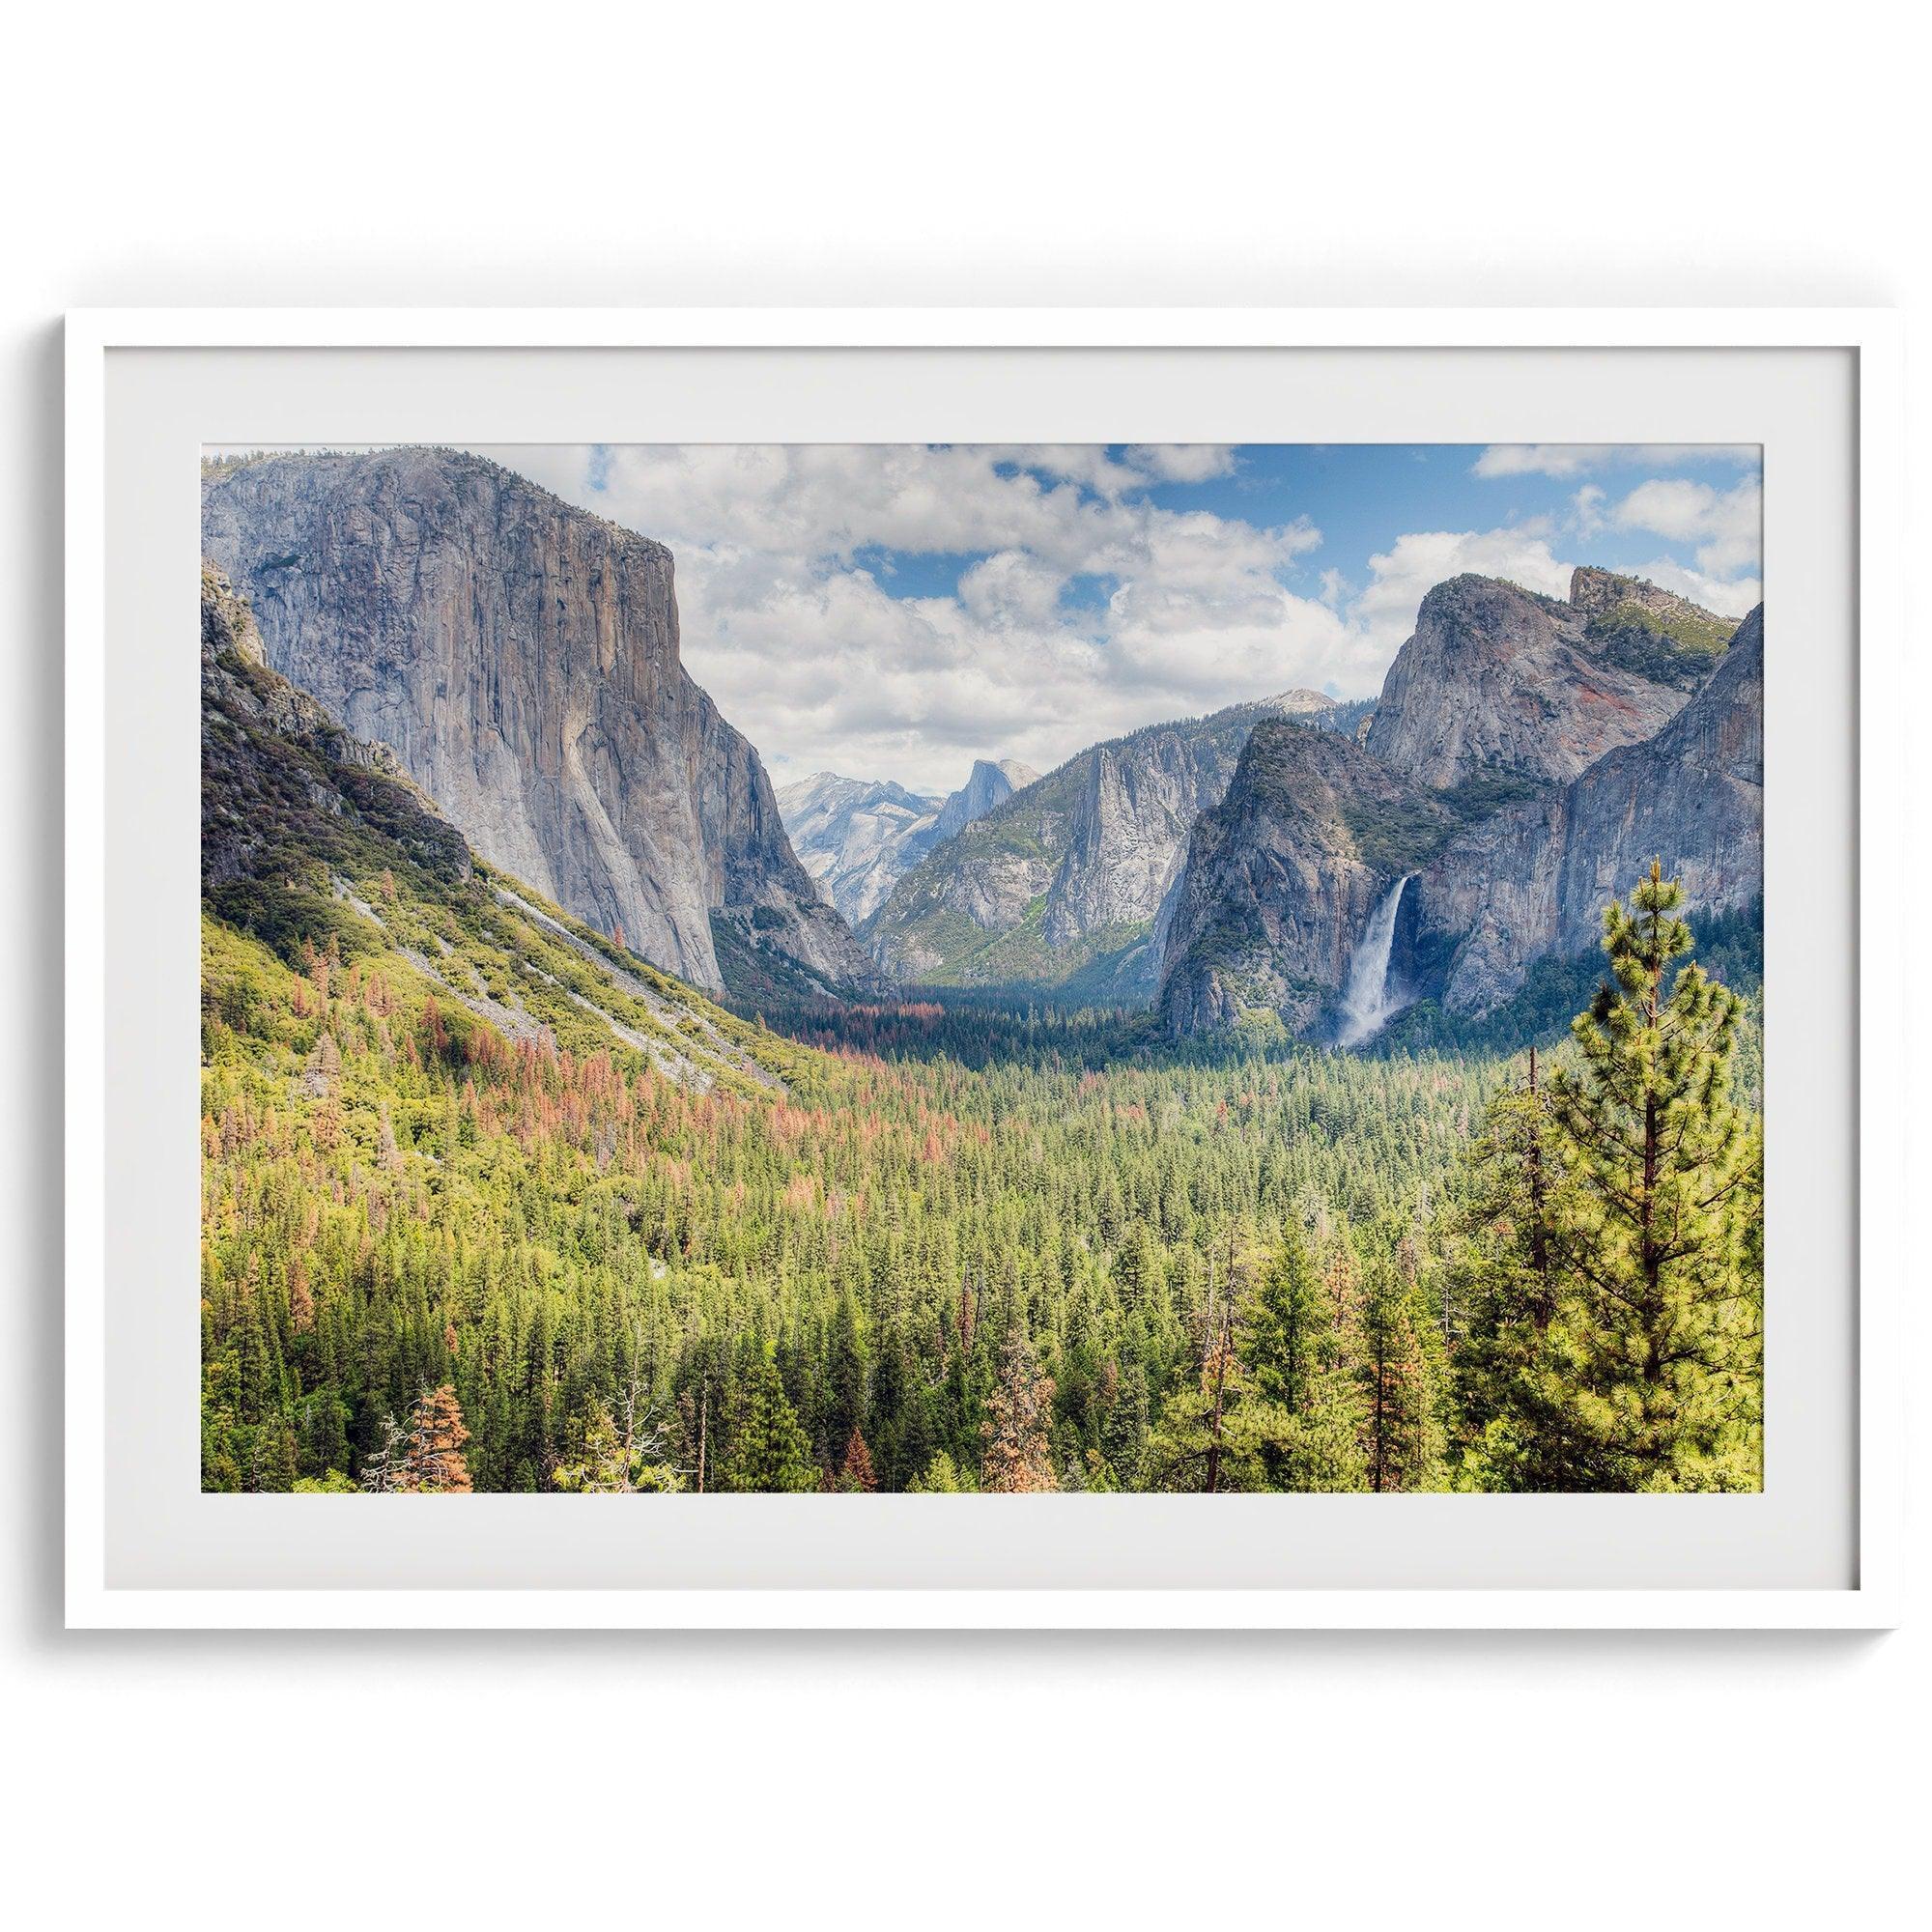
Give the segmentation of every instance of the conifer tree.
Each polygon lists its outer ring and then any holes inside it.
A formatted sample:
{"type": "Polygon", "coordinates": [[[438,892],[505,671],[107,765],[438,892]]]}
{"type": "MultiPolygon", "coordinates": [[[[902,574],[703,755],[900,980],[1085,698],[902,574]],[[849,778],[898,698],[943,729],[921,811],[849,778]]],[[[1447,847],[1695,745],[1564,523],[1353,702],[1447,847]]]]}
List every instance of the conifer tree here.
{"type": "Polygon", "coordinates": [[[1159,1489],[1214,1493],[1259,1487],[1253,1443],[1236,1425],[1241,1388],[1241,1369],[1234,1348],[1230,1322],[1218,1318],[1195,1378],[1171,1392],[1161,1408],[1159,1422],[1148,1438],[1146,1460],[1150,1480],[1159,1489]]]}
{"type": "Polygon", "coordinates": [[[907,1486],[910,1493],[968,1493],[975,1490],[969,1472],[961,1469],[948,1452],[942,1450],[936,1454],[923,1473],[907,1486]]]}
{"type": "Polygon", "coordinates": [[[869,1450],[862,1433],[855,1429],[848,1442],[840,1464],[838,1487],[843,1492],[870,1493],[877,1489],[877,1481],[869,1450]]]}
{"type": "Polygon", "coordinates": [[[422,1394],[415,1406],[407,1433],[403,1480],[397,1487],[411,1492],[470,1492],[472,1484],[462,1447],[471,1438],[452,1385],[443,1383],[422,1394]]]}
{"type": "Polygon", "coordinates": [[[729,1444],[720,1487],[737,1492],[802,1492],[819,1489],[821,1471],[812,1457],[810,1439],[785,1392],[772,1348],[765,1347],[739,1380],[729,1444]]]}
{"type": "Polygon", "coordinates": [[[1356,1378],[1361,1392],[1361,1441],[1368,1488],[1376,1492],[1440,1488],[1446,1436],[1442,1416],[1444,1373],[1441,1337],[1414,1268],[1412,1250],[1402,1242],[1374,1238],[1365,1264],[1356,1378]]]}
{"type": "Polygon", "coordinates": [[[1057,1490],[1049,1438],[1055,1382],[1041,1372],[1023,1329],[1016,1322],[1010,1329],[1001,1356],[998,1378],[986,1404],[986,1417],[982,1427],[986,1444],[982,1460],[982,1486],[986,1491],[1002,1492],[1037,1492],[1057,1490]]]}
{"type": "Polygon", "coordinates": [[[1580,1365],[1583,1412],[1595,1437],[1596,1481],[1616,1489],[1757,1488],[1762,1480],[1753,1405],[1761,1372],[1758,1292],[1746,1257],[1748,1227],[1761,1193],[1760,1139],[1730,1097],[1730,1067],[1743,1002],[1693,963],[1685,963],[1666,991],[1668,970],[1692,949],[1691,930],[1677,915],[1683,891],[1656,863],[1630,901],[1605,908],[1604,942],[1611,977],[1572,1029],[1579,1065],[1551,1079],[1553,1113],[1576,1187],[1576,1211],[1562,1247],[1577,1288],[1573,1341],[1580,1365]]]}
{"type": "Polygon", "coordinates": [[[1577,1412],[1582,1372],[1566,1311],[1571,1299],[1571,1276],[1565,1258],[1567,1231],[1577,1223],[1577,1209],[1547,1083],[1540,1082],[1537,1054],[1531,1049],[1525,1085],[1493,1097],[1467,1163],[1470,1191],[1457,1219],[1458,1247],[1450,1265],[1467,1310],[1467,1330],[1456,1361],[1456,1382],[1465,1475],[1479,1489],[1558,1492],[1590,1486],[1592,1431],[1577,1412]]]}
{"type": "Polygon", "coordinates": [[[1363,1487],[1357,1394],[1346,1371],[1334,1300],[1318,1272],[1299,1230],[1293,1228],[1260,1269],[1242,1316],[1237,1350],[1241,1375],[1229,1430],[1240,1453],[1257,1465],[1258,1487],[1291,1491],[1346,1491],[1363,1487]]]}
{"type": "Polygon", "coordinates": [[[408,1432],[391,1413],[385,1412],[379,1421],[377,1443],[361,1463],[360,1487],[366,1493],[400,1493],[407,1488],[408,1432]]]}

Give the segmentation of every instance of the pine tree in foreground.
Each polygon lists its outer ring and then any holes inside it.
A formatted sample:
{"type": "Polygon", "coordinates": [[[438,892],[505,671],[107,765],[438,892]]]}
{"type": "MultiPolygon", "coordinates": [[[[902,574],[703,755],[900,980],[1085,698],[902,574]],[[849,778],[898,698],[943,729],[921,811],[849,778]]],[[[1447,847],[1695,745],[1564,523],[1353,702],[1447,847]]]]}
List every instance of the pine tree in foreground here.
{"type": "Polygon", "coordinates": [[[1730,1066],[1743,1002],[1695,964],[1684,964],[1666,994],[1666,974],[1693,946],[1690,928],[1677,915],[1683,890],[1655,863],[1630,903],[1606,908],[1605,943],[1612,977],[1573,1028],[1579,1065],[1551,1080],[1554,1116],[1578,1190],[1578,1210],[1563,1248],[1577,1284],[1586,1417],[1596,1434],[1601,1472],[1618,1489],[1754,1489],[1761,1481],[1754,1417],[1761,1373],[1760,1287],[1744,1265],[1747,1224],[1761,1197],[1761,1142],[1730,1095],[1730,1066]]]}
{"type": "Polygon", "coordinates": [[[1761,1486],[1761,1272],[1753,1235],[1762,1190],[1760,1138],[1731,1097],[1731,1066],[1742,1002],[1685,957],[1693,946],[1678,885],[1654,865],[1626,906],[1613,902],[1604,916],[1610,978],[1572,1029],[1578,1062],[1548,1084],[1492,1102],[1476,1158],[1468,1266],[1477,1278],[1469,1342],[1460,1365],[1469,1472],[1483,1488],[1551,1490],[1754,1489],[1761,1486]]]}

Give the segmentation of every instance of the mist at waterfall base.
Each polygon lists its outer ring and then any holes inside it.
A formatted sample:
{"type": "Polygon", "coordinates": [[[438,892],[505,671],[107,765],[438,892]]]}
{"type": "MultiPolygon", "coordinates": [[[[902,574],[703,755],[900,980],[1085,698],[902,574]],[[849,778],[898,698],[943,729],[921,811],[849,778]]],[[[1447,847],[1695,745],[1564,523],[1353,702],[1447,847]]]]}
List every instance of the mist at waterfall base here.
{"type": "Polygon", "coordinates": [[[1401,877],[1378,906],[1353,952],[1342,994],[1337,1041],[1343,1048],[1359,1045],[1374,1036],[1390,1017],[1409,1002],[1391,983],[1389,970],[1400,905],[1412,874],[1401,877]]]}

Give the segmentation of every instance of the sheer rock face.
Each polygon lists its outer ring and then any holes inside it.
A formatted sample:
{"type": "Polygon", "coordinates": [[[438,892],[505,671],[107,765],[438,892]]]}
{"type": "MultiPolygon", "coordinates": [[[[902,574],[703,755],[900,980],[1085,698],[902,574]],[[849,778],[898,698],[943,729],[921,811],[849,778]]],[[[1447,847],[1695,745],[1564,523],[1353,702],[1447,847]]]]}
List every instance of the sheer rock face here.
{"type": "Polygon", "coordinates": [[[1019,760],[976,761],[966,785],[947,796],[916,794],[894,782],[854,780],[820,772],[779,790],[778,801],[796,852],[833,905],[856,925],[881,905],[895,882],[932,849],[1038,778],[1019,760]]]}
{"type": "Polygon", "coordinates": [[[1248,736],[1262,719],[1330,705],[1317,694],[1293,693],[1196,719],[1155,725],[1096,745],[1019,790],[932,851],[896,885],[862,931],[881,965],[904,978],[951,983],[1065,982],[1105,966],[1106,978],[1092,987],[1096,998],[1148,1002],[1157,985],[1156,923],[1177,881],[1195,818],[1223,799],[1248,736]]]}
{"type": "MultiPolygon", "coordinates": [[[[1414,634],[1403,646],[1387,675],[1366,740],[1368,750],[1412,782],[1450,788],[1481,775],[1500,772],[1567,782],[1611,749],[1652,737],[1686,702],[1685,674],[1621,647],[1609,616],[1624,601],[1638,602],[1640,592],[1690,612],[1696,609],[1652,587],[1604,571],[1577,571],[1569,605],[1490,579],[1465,575],[1435,586],[1422,601],[1414,634]]],[[[1706,611],[1695,614],[1712,625],[1722,625],[1706,611]]],[[[1666,612],[1644,606],[1654,620],[1666,612]]]]}
{"type": "Polygon", "coordinates": [[[676,976],[712,991],[724,986],[712,920],[827,986],[877,983],[874,970],[794,857],[759,757],[681,667],[670,552],[569,505],[493,463],[445,450],[404,449],[360,455],[283,455],[209,472],[203,486],[204,549],[248,593],[273,668],[314,696],[354,737],[385,741],[481,855],[676,976]]]}
{"type": "Polygon", "coordinates": [[[947,797],[939,808],[930,841],[932,846],[945,841],[1037,780],[1038,774],[1017,759],[1002,759],[997,761],[976,760],[966,784],[947,797]]]}
{"type": "Polygon", "coordinates": [[[1454,822],[1448,808],[1377,760],[1349,737],[1276,720],[1259,724],[1249,737],[1224,802],[1195,824],[1166,933],[1159,1005],[1167,1029],[1176,1036],[1219,1029],[1252,1013],[1274,1012],[1297,1034],[1314,1030],[1347,978],[1351,954],[1377,907],[1405,870],[1404,853],[1446,837],[1454,822]]]}
{"type": "Polygon", "coordinates": [[[1683,883],[1692,916],[1745,905],[1763,891],[1763,617],[1761,606],[1745,620],[1708,682],[1653,740],[1607,753],[1559,791],[1507,808],[1460,835],[1421,875],[1413,888],[1418,950],[1449,954],[1441,995],[1452,1011],[1485,1012],[1517,991],[1536,958],[1576,956],[1597,944],[1604,905],[1629,891],[1654,859],[1683,883]]]}

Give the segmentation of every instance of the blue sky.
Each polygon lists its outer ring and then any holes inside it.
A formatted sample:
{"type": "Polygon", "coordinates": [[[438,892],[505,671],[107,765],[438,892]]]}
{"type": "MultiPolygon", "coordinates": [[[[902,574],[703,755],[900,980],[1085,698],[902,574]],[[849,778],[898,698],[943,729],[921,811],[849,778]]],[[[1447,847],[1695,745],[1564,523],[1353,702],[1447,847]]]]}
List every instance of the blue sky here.
{"type": "Polygon", "coordinates": [[[1101,736],[1302,685],[1344,697],[1374,695],[1431,584],[1469,569],[1560,596],[1577,562],[1641,574],[1737,617],[1759,599],[1760,469],[1756,449],[1673,446],[1439,445],[781,446],[526,445],[484,451],[570,499],[668,544],[676,556],[685,662],[759,748],[779,782],[823,768],[940,792],[960,782],[974,756],[1017,756],[1044,771],[1101,736]]]}

